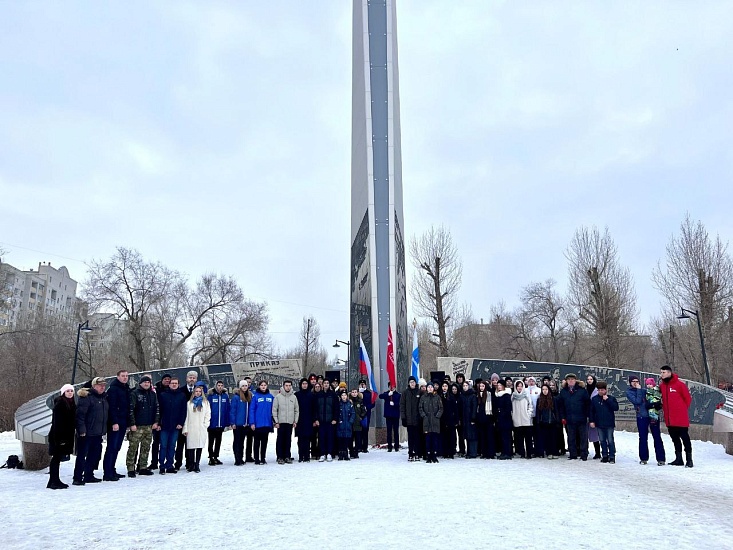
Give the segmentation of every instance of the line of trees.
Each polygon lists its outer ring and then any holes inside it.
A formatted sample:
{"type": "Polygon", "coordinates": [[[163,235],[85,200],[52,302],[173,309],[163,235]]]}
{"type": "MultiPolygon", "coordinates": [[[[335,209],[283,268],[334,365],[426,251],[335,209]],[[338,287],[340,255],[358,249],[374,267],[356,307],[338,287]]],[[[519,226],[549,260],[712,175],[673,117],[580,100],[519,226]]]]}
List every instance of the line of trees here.
{"type": "Polygon", "coordinates": [[[733,265],[726,241],[709,235],[703,224],[687,215],[681,224],[679,233],[670,239],[663,257],[652,273],[652,280],[663,300],[662,312],[644,325],[639,320],[633,274],[621,261],[618,249],[607,228],[579,227],[564,252],[568,267],[568,287],[562,291],[553,279],[526,283],[519,293],[519,305],[510,311],[503,302],[491,306],[487,320],[475,318],[470,307],[458,301],[462,269],[461,260],[449,231],[443,227],[431,229],[411,242],[410,256],[417,273],[410,289],[415,311],[422,319],[418,331],[422,364],[426,370],[434,369],[436,356],[481,357],[603,365],[608,367],[654,370],[664,363],[671,364],[686,378],[705,381],[697,323],[678,319],[683,307],[700,313],[712,382],[733,380],[733,265]]]}

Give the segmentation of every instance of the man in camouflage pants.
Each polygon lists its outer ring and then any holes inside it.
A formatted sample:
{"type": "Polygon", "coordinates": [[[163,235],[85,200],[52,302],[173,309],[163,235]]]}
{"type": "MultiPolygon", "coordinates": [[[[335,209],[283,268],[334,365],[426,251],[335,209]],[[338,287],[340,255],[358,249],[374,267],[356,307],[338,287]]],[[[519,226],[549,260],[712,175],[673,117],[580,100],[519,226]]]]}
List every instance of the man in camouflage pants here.
{"type": "Polygon", "coordinates": [[[126,464],[128,471],[128,476],[133,478],[137,475],[153,475],[152,470],[148,466],[148,461],[152,439],[152,431],[156,429],[159,421],[159,407],[156,393],[151,389],[152,381],[150,376],[145,375],[140,380],[139,384],[130,394],[130,408],[129,421],[130,431],[128,436],[129,444],[126,460],[126,464]],[[140,452],[138,458],[138,448],[140,452]]]}

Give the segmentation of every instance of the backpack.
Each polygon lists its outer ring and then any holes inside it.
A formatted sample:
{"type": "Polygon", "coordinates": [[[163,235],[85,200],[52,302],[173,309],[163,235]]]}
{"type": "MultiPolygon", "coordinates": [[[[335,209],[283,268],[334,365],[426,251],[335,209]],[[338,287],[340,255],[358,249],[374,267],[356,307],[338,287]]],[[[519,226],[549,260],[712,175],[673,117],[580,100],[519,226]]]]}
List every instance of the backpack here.
{"type": "Polygon", "coordinates": [[[0,468],[15,469],[23,469],[23,463],[19,459],[18,455],[9,455],[5,464],[3,464],[0,468]]]}

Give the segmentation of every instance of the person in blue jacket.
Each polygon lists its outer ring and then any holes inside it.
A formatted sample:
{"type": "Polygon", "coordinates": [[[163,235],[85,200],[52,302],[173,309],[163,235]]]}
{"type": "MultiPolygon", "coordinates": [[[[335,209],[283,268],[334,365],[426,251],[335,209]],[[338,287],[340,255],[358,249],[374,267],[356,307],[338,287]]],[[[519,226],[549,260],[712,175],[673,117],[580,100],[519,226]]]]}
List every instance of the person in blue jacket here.
{"type": "Polygon", "coordinates": [[[230,425],[230,399],[227,390],[224,386],[223,381],[217,381],[214,388],[208,392],[207,398],[211,407],[211,417],[210,424],[207,430],[208,434],[208,449],[209,465],[213,466],[223,464],[219,459],[223,431],[230,425]]]}
{"type": "MultiPolygon", "coordinates": [[[[233,452],[235,459],[235,466],[241,466],[245,464],[244,450],[245,442],[248,435],[253,434],[250,425],[250,418],[252,394],[249,390],[249,385],[246,379],[239,382],[239,389],[232,397],[230,403],[230,424],[233,430],[233,452]]],[[[247,453],[251,454],[251,442],[247,453]]]]}
{"type": "MultiPolygon", "coordinates": [[[[649,458],[649,450],[648,439],[650,428],[650,420],[646,400],[646,389],[641,386],[639,377],[636,375],[629,375],[629,387],[626,391],[626,396],[629,402],[633,405],[636,415],[636,419],[639,442],[639,453],[640,464],[647,465],[649,458]]],[[[659,431],[659,427],[657,423],[657,431],[659,431]]]]}
{"type": "Polygon", "coordinates": [[[602,457],[601,462],[615,464],[615,457],[616,451],[614,435],[615,421],[615,412],[619,410],[619,406],[615,397],[608,394],[606,381],[601,380],[596,383],[596,388],[599,392],[591,399],[590,416],[590,427],[597,429],[600,441],[602,457]]]}
{"type": "Polygon", "coordinates": [[[390,390],[378,395],[384,402],[383,413],[386,421],[387,433],[388,452],[397,451],[400,449],[399,442],[400,405],[400,393],[396,391],[395,386],[390,386],[390,390]]]}
{"type": "Polygon", "coordinates": [[[355,410],[347,392],[342,392],[339,399],[338,422],[336,430],[336,434],[338,442],[338,460],[350,460],[348,452],[348,447],[352,437],[353,423],[356,415],[355,410]]]}
{"type": "Polygon", "coordinates": [[[187,400],[185,394],[180,388],[179,379],[174,377],[170,381],[167,389],[158,394],[160,413],[159,433],[160,437],[159,458],[158,462],[161,474],[168,474],[177,473],[174,466],[175,451],[179,434],[186,420],[187,412],[187,400]]]}
{"type": "Polygon", "coordinates": [[[363,402],[367,412],[366,421],[366,429],[363,429],[358,435],[361,439],[360,445],[357,445],[357,451],[359,452],[368,453],[368,447],[369,429],[372,411],[375,405],[373,401],[377,398],[373,396],[373,392],[367,387],[367,382],[364,378],[359,381],[359,391],[362,395],[363,402]]]}
{"type": "MultiPolygon", "coordinates": [[[[298,440],[298,462],[310,462],[310,445],[314,430],[313,402],[314,398],[314,394],[311,390],[309,379],[303,378],[300,381],[300,389],[295,394],[298,401],[299,409],[299,419],[295,430],[295,434],[298,440]]],[[[315,383],[315,375],[312,375],[314,381],[315,383]]]]}
{"type": "Polygon", "coordinates": [[[116,481],[127,476],[116,472],[115,466],[118,455],[125,438],[128,422],[130,395],[130,388],[128,384],[129,375],[127,370],[120,370],[107,389],[107,400],[109,407],[109,411],[107,431],[107,444],[103,461],[103,480],[108,481],[116,481]]]}
{"type": "Polygon", "coordinates": [[[250,426],[254,433],[254,455],[256,465],[263,465],[267,463],[265,459],[269,434],[274,431],[273,425],[272,412],[274,397],[269,391],[267,381],[261,380],[253,396],[250,406],[250,426]]]}

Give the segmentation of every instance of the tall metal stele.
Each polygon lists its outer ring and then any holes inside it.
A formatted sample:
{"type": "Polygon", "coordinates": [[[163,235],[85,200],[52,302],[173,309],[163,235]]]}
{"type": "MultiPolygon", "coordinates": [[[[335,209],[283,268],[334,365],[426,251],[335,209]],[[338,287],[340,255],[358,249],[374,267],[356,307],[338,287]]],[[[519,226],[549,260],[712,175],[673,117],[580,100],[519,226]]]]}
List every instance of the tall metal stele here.
{"type": "MultiPolygon", "coordinates": [[[[402,186],[400,114],[395,0],[353,0],[352,131],[352,170],[351,177],[352,217],[350,339],[354,365],[358,364],[359,337],[360,333],[373,367],[375,383],[379,392],[387,390],[387,344],[390,332],[393,338],[398,385],[405,383],[410,366],[407,321],[404,230],[402,186]]],[[[376,426],[383,426],[382,414],[376,414],[376,426]]]]}

